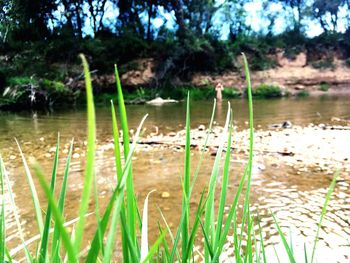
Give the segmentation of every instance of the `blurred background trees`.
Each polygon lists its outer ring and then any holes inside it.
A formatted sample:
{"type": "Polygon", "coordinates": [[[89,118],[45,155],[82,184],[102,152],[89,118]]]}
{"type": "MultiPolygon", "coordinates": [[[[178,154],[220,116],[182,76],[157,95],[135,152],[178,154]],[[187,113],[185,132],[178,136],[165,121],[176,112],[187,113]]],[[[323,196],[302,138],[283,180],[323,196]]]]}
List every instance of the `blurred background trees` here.
{"type": "Polygon", "coordinates": [[[300,51],[310,50],[333,51],[345,59],[349,57],[350,37],[350,0],[186,0],[150,0],[146,1],[138,0],[0,0],[0,74],[35,76],[61,80],[67,78],[70,74],[68,67],[61,66],[77,63],[77,54],[82,51],[89,57],[92,68],[101,73],[110,72],[114,63],[125,65],[129,69],[134,59],[152,57],[158,61],[157,71],[158,83],[169,84],[169,80],[174,77],[186,80],[195,72],[200,71],[216,73],[236,69],[236,57],[243,51],[252,57],[252,69],[261,70],[275,66],[269,55],[275,53],[277,49],[284,49],[287,56],[291,56],[300,51]]]}

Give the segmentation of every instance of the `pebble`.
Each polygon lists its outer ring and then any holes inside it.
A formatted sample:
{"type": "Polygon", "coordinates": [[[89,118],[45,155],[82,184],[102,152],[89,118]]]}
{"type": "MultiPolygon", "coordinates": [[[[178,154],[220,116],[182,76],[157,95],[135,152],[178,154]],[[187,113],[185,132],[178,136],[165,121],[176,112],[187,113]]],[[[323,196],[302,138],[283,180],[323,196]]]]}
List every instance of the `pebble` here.
{"type": "Polygon", "coordinates": [[[168,135],[168,136],[173,137],[174,137],[178,134],[175,132],[170,132],[168,135]]]}
{"type": "Polygon", "coordinates": [[[56,152],[56,147],[51,147],[49,150],[49,152],[56,152]]]}
{"type": "Polygon", "coordinates": [[[12,160],[16,159],[16,156],[14,155],[10,155],[10,160],[12,160]]]}
{"type": "Polygon", "coordinates": [[[45,153],[45,157],[48,158],[52,157],[51,156],[51,154],[49,153],[45,153]]]}
{"type": "Polygon", "coordinates": [[[161,197],[161,198],[165,199],[170,197],[170,193],[165,191],[166,192],[162,192],[161,197]]]}
{"type": "Polygon", "coordinates": [[[203,125],[199,125],[198,130],[200,131],[204,131],[205,130],[205,126],[203,125]]]}
{"type": "Polygon", "coordinates": [[[72,157],[75,159],[79,158],[80,156],[80,154],[76,153],[74,153],[72,157]]]}

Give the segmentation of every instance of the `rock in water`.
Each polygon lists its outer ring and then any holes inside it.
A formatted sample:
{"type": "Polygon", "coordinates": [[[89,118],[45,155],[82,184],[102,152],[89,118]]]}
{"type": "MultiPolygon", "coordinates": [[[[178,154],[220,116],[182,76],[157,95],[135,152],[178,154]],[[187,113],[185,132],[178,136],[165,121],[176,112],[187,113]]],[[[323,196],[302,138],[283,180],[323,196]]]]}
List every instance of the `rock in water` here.
{"type": "Polygon", "coordinates": [[[172,99],[163,99],[160,97],[158,97],[154,99],[146,102],[146,104],[153,105],[161,105],[169,103],[176,103],[179,101],[172,99]]]}

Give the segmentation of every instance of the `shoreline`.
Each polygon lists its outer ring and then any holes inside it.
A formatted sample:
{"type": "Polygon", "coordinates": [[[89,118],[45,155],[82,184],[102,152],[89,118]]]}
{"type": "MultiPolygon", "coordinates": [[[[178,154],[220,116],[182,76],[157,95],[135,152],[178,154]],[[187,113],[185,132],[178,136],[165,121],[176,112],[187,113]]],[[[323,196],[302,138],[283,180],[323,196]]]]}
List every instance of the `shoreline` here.
{"type": "MultiPolygon", "coordinates": [[[[293,126],[289,128],[283,128],[260,130],[259,129],[254,132],[254,156],[258,161],[258,169],[265,170],[266,166],[277,167],[284,165],[291,167],[298,174],[311,171],[318,172],[328,175],[333,175],[338,169],[340,173],[350,173],[350,144],[346,142],[350,135],[350,122],[345,126],[345,120],[334,120],[334,125],[319,124],[319,125],[310,124],[306,126],[293,126]]],[[[137,147],[139,151],[150,151],[158,149],[169,149],[176,152],[180,152],[184,151],[185,141],[185,130],[177,132],[172,132],[165,135],[149,135],[145,138],[141,139],[137,147]]],[[[249,153],[249,131],[246,129],[238,132],[235,126],[232,138],[232,153],[238,160],[242,160],[246,159],[249,153]]],[[[210,134],[208,144],[205,151],[212,156],[215,156],[217,149],[220,145],[223,128],[219,126],[215,126],[210,134]]],[[[196,149],[200,152],[204,143],[207,131],[202,124],[196,129],[191,129],[191,147],[196,149]]]]}

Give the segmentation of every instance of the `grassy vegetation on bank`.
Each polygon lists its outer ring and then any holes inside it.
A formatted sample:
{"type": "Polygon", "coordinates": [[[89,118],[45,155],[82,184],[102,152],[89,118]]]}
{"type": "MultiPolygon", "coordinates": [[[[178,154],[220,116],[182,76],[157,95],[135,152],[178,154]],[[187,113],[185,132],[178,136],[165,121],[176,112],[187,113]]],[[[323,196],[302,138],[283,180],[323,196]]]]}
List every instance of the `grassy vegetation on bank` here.
{"type": "MultiPolygon", "coordinates": [[[[142,210],[134,192],[132,160],[142,127],[147,115],[142,119],[132,142],[130,142],[126,110],[117,69],[115,67],[118,98],[119,122],[117,118],[113,102],[111,102],[112,123],[115,151],[116,183],[113,187],[113,192],[104,211],[99,208],[95,168],[95,153],[96,125],[94,105],[89,68],[84,57],[82,56],[86,83],[88,135],[85,174],[76,222],[70,231],[65,221],[65,210],[67,186],[73,143],[71,144],[66,163],[61,187],[56,184],[60,142],[58,137],[50,184],[46,179],[39,164],[34,162],[30,164],[48,200],[48,205],[46,209],[41,205],[26,158],[18,144],[23,161],[32,197],[39,235],[35,252],[28,250],[28,243],[24,238],[24,230],[21,224],[9,180],[9,175],[0,157],[1,199],[0,230],[0,240],[2,245],[0,251],[0,262],[8,261],[12,262],[18,251],[24,251],[27,262],[111,262],[115,254],[125,262],[192,262],[195,256],[206,262],[219,262],[228,235],[233,235],[234,254],[233,259],[237,262],[267,262],[268,258],[262,237],[263,231],[255,214],[250,211],[250,192],[253,164],[253,142],[254,134],[252,93],[247,61],[244,57],[248,91],[250,132],[249,157],[245,171],[239,180],[237,190],[232,201],[227,199],[229,181],[233,180],[230,173],[231,143],[233,128],[232,111],[229,104],[220,145],[217,151],[208,186],[202,193],[199,200],[194,200],[191,196],[197,179],[200,174],[200,169],[211,130],[215,113],[215,102],[208,130],[197,168],[191,172],[190,100],[188,92],[187,103],[184,172],[181,178],[183,190],[181,217],[174,233],[170,228],[166,218],[160,210],[163,221],[159,225],[159,233],[154,243],[150,243],[148,237],[148,200],[152,193],[147,194],[142,210]],[[6,241],[6,216],[4,211],[5,193],[10,195],[11,205],[16,221],[21,244],[16,248],[8,247],[6,241]],[[95,232],[87,248],[82,247],[82,240],[89,238],[86,234],[86,217],[92,211],[96,220],[95,232]],[[95,210],[89,211],[88,206],[90,198],[94,200],[95,210]],[[116,238],[121,239],[120,247],[116,247],[116,238]],[[123,132],[119,138],[119,124],[123,132]],[[199,239],[199,235],[204,237],[203,244],[199,239]],[[255,227],[259,225],[259,230],[256,234],[255,227]],[[61,189],[57,195],[55,189],[61,189]],[[218,177],[222,178],[219,186],[218,177]],[[216,210],[214,204],[219,204],[216,210]],[[196,207],[191,205],[195,201],[196,207]]],[[[305,246],[305,262],[315,262],[318,236],[330,197],[335,185],[337,176],[335,175],[325,199],[312,250],[307,251],[305,246]]],[[[276,227],[291,263],[295,261],[293,249],[279,225],[277,218],[272,214],[276,227]]]]}

